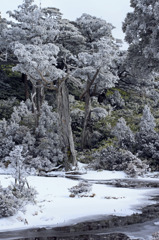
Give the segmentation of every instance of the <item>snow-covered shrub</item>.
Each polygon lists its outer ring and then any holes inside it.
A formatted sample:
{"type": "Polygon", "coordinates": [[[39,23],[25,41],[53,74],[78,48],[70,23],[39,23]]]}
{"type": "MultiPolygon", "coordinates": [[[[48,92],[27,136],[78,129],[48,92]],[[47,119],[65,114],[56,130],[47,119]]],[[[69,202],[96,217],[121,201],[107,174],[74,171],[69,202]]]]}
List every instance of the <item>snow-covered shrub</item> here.
{"type": "Polygon", "coordinates": [[[9,155],[15,150],[15,147],[17,151],[17,146],[22,146],[23,149],[20,156],[25,156],[24,164],[30,165],[31,167],[38,168],[49,169],[63,162],[62,144],[60,138],[58,122],[58,114],[52,111],[52,107],[50,107],[45,101],[43,104],[40,112],[39,119],[37,123],[38,124],[36,128],[35,127],[34,117],[31,110],[31,105],[29,101],[25,103],[21,101],[20,106],[14,108],[10,121],[4,120],[0,121],[0,157],[1,161],[7,165],[12,162],[12,156],[9,155]]]}
{"type": "Polygon", "coordinates": [[[52,107],[47,104],[49,103],[45,102],[44,102],[42,106],[42,107],[39,119],[38,126],[36,129],[36,136],[35,134],[36,142],[36,147],[34,150],[34,157],[35,155],[33,162],[30,164],[39,164],[39,167],[46,168],[51,168],[63,162],[63,158],[64,156],[62,152],[62,146],[60,138],[58,120],[58,115],[57,113],[52,111],[52,107]]]}
{"type": "Polygon", "coordinates": [[[32,188],[23,187],[23,189],[21,189],[17,183],[17,185],[13,184],[15,185],[11,185],[6,188],[2,188],[1,184],[0,187],[0,218],[12,216],[17,213],[17,211],[21,208],[28,202],[34,202],[37,192],[32,188]]]}
{"type": "Polygon", "coordinates": [[[0,187],[0,218],[5,217],[13,216],[18,210],[21,205],[21,204],[20,200],[15,197],[11,189],[9,188],[2,188],[1,184],[0,187]]]}
{"type": "Polygon", "coordinates": [[[133,144],[134,144],[135,141],[133,132],[131,130],[127,125],[125,119],[121,117],[118,121],[116,125],[112,131],[112,134],[117,137],[119,146],[122,148],[127,149],[131,149],[133,144]]]}
{"type": "Polygon", "coordinates": [[[2,161],[5,157],[9,155],[10,151],[14,148],[15,144],[13,141],[12,136],[7,134],[7,130],[8,126],[7,121],[4,119],[0,121],[0,160],[2,161]]]}
{"type": "Polygon", "coordinates": [[[7,160],[10,161],[11,165],[13,170],[12,175],[15,180],[15,182],[12,187],[12,191],[15,197],[25,201],[33,201],[36,194],[36,191],[32,188],[29,187],[26,177],[27,177],[27,175],[24,162],[25,160],[25,159],[22,154],[23,150],[23,146],[21,145],[17,145],[14,150],[10,152],[9,157],[7,157],[7,160]]]}
{"type": "Polygon", "coordinates": [[[69,190],[71,194],[70,196],[74,196],[78,195],[76,196],[81,196],[85,194],[88,194],[92,189],[92,185],[89,183],[85,181],[80,181],[78,184],[78,185],[71,187],[73,188],[67,189],[69,190]]]}
{"type": "Polygon", "coordinates": [[[156,125],[155,120],[152,114],[148,105],[145,105],[143,112],[143,113],[140,123],[140,132],[145,132],[150,133],[148,132],[153,132],[156,125]]]}
{"type": "MultiPolygon", "coordinates": [[[[32,145],[35,140],[34,141],[32,136],[32,141],[31,143],[27,142],[29,141],[31,137],[29,139],[31,129],[27,126],[30,126],[30,122],[28,125],[28,120],[29,118],[33,118],[32,113],[24,102],[21,102],[20,106],[14,107],[14,110],[9,121],[4,120],[0,121],[0,159],[4,162],[6,157],[8,157],[10,152],[13,150],[16,145],[23,145],[24,143],[24,148],[25,150],[29,150],[31,149],[30,145],[32,145]]],[[[33,145],[32,148],[33,150],[33,145]]]]}
{"type": "Polygon", "coordinates": [[[22,101],[19,106],[14,107],[14,110],[11,116],[11,122],[20,123],[24,123],[26,119],[27,122],[29,118],[33,118],[33,114],[30,108],[29,100],[27,100],[27,102],[22,101]]]}
{"type": "Polygon", "coordinates": [[[6,100],[0,100],[0,119],[4,119],[2,118],[8,119],[10,118],[13,111],[13,107],[18,104],[18,102],[16,98],[12,97],[10,98],[9,98],[6,100]]]}
{"type": "Polygon", "coordinates": [[[125,106],[125,102],[123,98],[122,98],[120,93],[118,93],[120,92],[116,90],[112,95],[108,96],[108,100],[112,106],[116,108],[116,109],[120,109],[124,107],[125,106]]]}
{"type": "Polygon", "coordinates": [[[155,232],[152,236],[153,237],[152,240],[158,240],[159,238],[159,232],[155,232]]]}
{"type": "Polygon", "coordinates": [[[104,148],[103,149],[92,154],[92,156],[94,160],[90,165],[90,167],[92,167],[96,170],[100,169],[109,170],[123,170],[123,165],[121,169],[122,160],[121,155],[122,155],[120,151],[117,149],[111,146],[110,147],[104,148]]]}
{"type": "Polygon", "coordinates": [[[126,173],[131,177],[143,176],[145,174],[149,171],[149,165],[147,164],[143,161],[131,153],[130,151],[126,151],[125,153],[125,157],[130,159],[131,160],[127,165],[126,169],[125,170],[126,173]]]}
{"type": "Polygon", "coordinates": [[[23,138],[22,142],[23,150],[25,154],[25,155],[29,155],[27,154],[25,153],[29,153],[30,156],[32,154],[33,154],[35,146],[35,145],[36,140],[32,133],[29,131],[27,131],[25,136],[23,138]]]}
{"type": "Polygon", "coordinates": [[[7,158],[6,156],[6,161],[10,161],[12,168],[12,175],[15,180],[14,184],[13,184],[6,189],[4,189],[0,188],[0,192],[2,196],[0,196],[0,216],[4,217],[6,216],[10,216],[14,215],[19,208],[20,207],[24,204],[29,201],[33,202],[36,194],[36,191],[32,188],[30,188],[26,179],[26,172],[24,162],[25,158],[22,156],[23,146],[21,145],[16,145],[13,151],[12,150],[7,158]]]}
{"type": "Polygon", "coordinates": [[[22,205],[25,203],[29,202],[33,202],[33,203],[35,202],[35,198],[37,194],[36,190],[28,185],[24,186],[23,187],[21,190],[21,186],[19,184],[15,184],[11,186],[12,192],[15,197],[21,202],[21,206],[22,205]]]}
{"type": "Polygon", "coordinates": [[[12,174],[15,180],[15,185],[18,185],[19,189],[22,191],[24,186],[26,183],[26,174],[24,166],[24,162],[25,158],[22,156],[23,146],[19,145],[15,146],[14,150],[10,152],[9,156],[5,158],[7,159],[6,160],[10,162],[13,169],[13,173],[12,174]]]}
{"type": "Polygon", "coordinates": [[[93,154],[94,161],[90,164],[90,167],[94,168],[96,170],[100,169],[109,170],[124,171],[132,177],[140,175],[142,175],[148,171],[149,166],[143,162],[128,150],[117,149],[111,146],[112,147],[105,148],[93,154]]]}

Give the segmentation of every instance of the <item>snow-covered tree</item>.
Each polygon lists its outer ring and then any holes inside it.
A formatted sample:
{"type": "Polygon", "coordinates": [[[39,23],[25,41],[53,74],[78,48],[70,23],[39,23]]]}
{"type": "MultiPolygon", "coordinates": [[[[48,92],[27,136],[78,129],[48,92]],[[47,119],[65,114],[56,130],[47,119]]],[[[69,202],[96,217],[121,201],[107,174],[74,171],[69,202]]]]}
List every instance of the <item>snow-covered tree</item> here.
{"type": "Polygon", "coordinates": [[[81,17],[76,20],[76,24],[79,29],[84,37],[86,41],[85,48],[78,54],[79,64],[79,69],[75,72],[75,76],[78,76],[84,83],[84,92],[82,93],[81,98],[85,97],[85,118],[82,136],[82,148],[85,147],[86,131],[87,126],[90,116],[91,96],[100,94],[106,89],[114,86],[118,79],[117,73],[116,60],[118,57],[119,49],[113,38],[111,33],[113,26],[105,21],[101,19],[84,13],[81,17]]]}
{"type": "Polygon", "coordinates": [[[13,166],[13,175],[12,173],[14,180],[15,178],[15,186],[18,185],[19,189],[22,191],[25,185],[26,181],[26,173],[24,167],[24,162],[25,158],[22,155],[23,147],[22,145],[18,145],[16,146],[15,146],[14,150],[10,152],[9,156],[5,158],[7,159],[6,160],[10,161],[11,163],[12,168],[13,166]]]}
{"type": "Polygon", "coordinates": [[[150,159],[152,167],[153,165],[156,167],[158,166],[159,156],[158,151],[159,153],[159,136],[157,132],[155,131],[155,127],[156,125],[155,120],[151,112],[149,107],[146,104],[143,111],[143,113],[140,124],[140,128],[139,132],[136,133],[136,148],[138,155],[142,157],[143,158],[150,159]]]}
{"type": "MultiPolygon", "coordinates": [[[[29,57],[24,48],[25,45],[30,47],[27,47],[26,48],[27,51],[30,48],[30,54],[37,52],[33,47],[35,48],[44,44],[45,44],[45,54],[47,50],[46,47],[50,48],[50,51],[53,51],[53,56],[57,54],[57,48],[53,50],[50,44],[54,41],[57,36],[59,32],[58,27],[58,19],[60,18],[60,14],[58,10],[54,9],[50,9],[48,10],[39,8],[38,6],[34,4],[34,0],[24,0],[22,5],[17,8],[19,9],[12,12],[8,11],[9,15],[14,21],[7,21],[8,27],[2,31],[2,36],[4,40],[7,44],[7,49],[11,51],[17,57],[19,62],[24,62],[27,58],[27,62],[31,62],[32,58],[29,57]],[[20,53],[21,50],[24,53],[20,53]]],[[[32,70],[26,74],[27,67],[23,69],[21,65],[20,72],[29,76],[33,77],[28,79],[32,81],[32,87],[33,91],[32,95],[35,97],[33,99],[36,104],[36,107],[39,111],[39,103],[43,98],[43,89],[40,82],[41,76],[38,78],[39,83],[33,81],[34,75],[29,74],[32,70]]],[[[34,65],[37,69],[33,71],[39,76],[37,72],[43,70],[34,65]]],[[[40,54],[39,56],[41,63],[44,56],[40,54]]],[[[35,53],[33,59],[34,61],[35,53]]],[[[37,81],[37,78],[34,79],[37,81]]]]}
{"type": "MultiPolygon", "coordinates": [[[[33,105],[33,109],[37,116],[37,121],[38,123],[38,118],[44,97],[44,89],[47,88],[57,91],[57,101],[61,134],[65,148],[65,157],[71,164],[76,165],[76,158],[69,113],[68,97],[65,82],[70,75],[68,65],[66,67],[66,60],[70,59],[70,52],[62,46],[62,41],[57,44],[56,42],[59,36],[59,28],[62,29],[61,16],[58,10],[53,8],[41,9],[37,5],[33,5],[34,0],[25,0],[23,4],[19,6],[19,10],[9,13],[12,18],[16,20],[16,23],[11,21],[10,26],[3,34],[7,38],[8,44],[13,51],[19,62],[19,64],[13,69],[27,75],[31,81],[33,91],[31,97],[33,105]],[[65,65],[61,68],[61,62],[65,65]]],[[[60,37],[62,39],[62,33],[60,37]]],[[[66,24],[64,24],[66,29],[66,24]]],[[[71,35],[69,30],[69,35],[71,35]]]]}
{"type": "Polygon", "coordinates": [[[159,50],[158,52],[159,44],[158,38],[159,36],[159,31],[158,27],[159,23],[159,4],[158,0],[131,0],[131,6],[135,11],[128,13],[123,24],[123,30],[126,35],[125,39],[130,45],[129,50],[128,48],[129,54],[129,58],[132,68],[141,70],[137,72],[145,76],[153,71],[158,72],[159,58],[159,50]]]}
{"type": "Polygon", "coordinates": [[[23,0],[23,4],[19,5],[17,10],[12,11],[14,12],[8,11],[9,16],[14,20],[12,21],[7,21],[8,27],[8,28],[3,31],[3,36],[6,40],[9,48],[14,47],[14,44],[17,42],[24,44],[32,44],[36,45],[41,44],[52,41],[57,37],[58,31],[57,21],[60,16],[60,13],[55,9],[51,11],[46,11],[48,10],[44,9],[39,8],[35,3],[34,5],[34,0],[23,0]]]}
{"type": "Polygon", "coordinates": [[[6,19],[5,19],[1,17],[1,12],[0,15],[0,61],[6,61],[7,59],[7,49],[6,51],[7,46],[4,37],[3,39],[3,34],[2,34],[3,32],[7,27],[6,19]]]}
{"type": "Polygon", "coordinates": [[[122,148],[131,149],[133,144],[134,144],[135,141],[133,132],[131,130],[129,127],[129,125],[128,127],[124,118],[120,118],[117,123],[113,130],[112,129],[112,134],[117,137],[119,145],[122,148]]]}
{"type": "Polygon", "coordinates": [[[143,114],[140,122],[140,132],[146,132],[144,133],[154,132],[154,129],[156,125],[155,120],[152,114],[149,106],[147,105],[146,104],[143,110],[143,114]]]}

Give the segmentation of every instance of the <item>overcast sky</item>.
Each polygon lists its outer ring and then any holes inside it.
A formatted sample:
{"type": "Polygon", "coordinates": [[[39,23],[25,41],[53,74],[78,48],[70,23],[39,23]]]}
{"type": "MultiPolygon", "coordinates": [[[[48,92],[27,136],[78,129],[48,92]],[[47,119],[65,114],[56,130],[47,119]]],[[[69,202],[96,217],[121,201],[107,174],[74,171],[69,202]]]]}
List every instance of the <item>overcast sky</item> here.
{"type": "MultiPolygon", "coordinates": [[[[82,13],[87,13],[101,18],[113,24],[115,28],[115,30],[113,30],[113,35],[115,38],[124,39],[124,35],[121,28],[122,27],[122,23],[128,12],[133,11],[130,7],[130,0],[34,0],[37,5],[41,4],[42,7],[56,7],[60,9],[61,13],[63,13],[63,17],[68,19],[70,20],[74,20],[82,15],[82,13]]],[[[5,1],[3,0],[1,3],[1,7],[0,12],[1,10],[2,17],[7,17],[6,12],[9,10],[13,10],[17,9],[17,6],[22,4],[23,0],[9,0],[5,1]]],[[[124,44],[124,48],[126,48],[126,44],[124,44]]]]}

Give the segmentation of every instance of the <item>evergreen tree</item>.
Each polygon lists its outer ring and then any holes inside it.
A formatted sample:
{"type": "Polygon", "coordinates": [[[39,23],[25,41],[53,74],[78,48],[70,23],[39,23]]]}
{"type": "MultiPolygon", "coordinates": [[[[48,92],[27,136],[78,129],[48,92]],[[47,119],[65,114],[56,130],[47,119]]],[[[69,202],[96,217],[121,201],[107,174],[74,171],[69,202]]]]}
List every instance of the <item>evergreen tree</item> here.
{"type": "Polygon", "coordinates": [[[118,79],[116,62],[119,54],[119,49],[113,38],[111,33],[113,26],[105,21],[101,19],[84,13],[81,17],[76,20],[77,27],[84,37],[86,42],[85,47],[78,55],[79,63],[79,69],[75,72],[75,76],[80,78],[84,83],[84,92],[82,93],[81,98],[85,97],[85,117],[82,135],[82,148],[86,147],[86,131],[89,119],[90,119],[91,107],[91,96],[95,96],[102,93],[106,89],[110,88],[114,86],[118,79]]]}
{"type": "Polygon", "coordinates": [[[144,107],[143,114],[140,124],[140,129],[138,133],[136,135],[136,149],[139,156],[143,158],[151,160],[150,161],[151,165],[157,167],[159,164],[159,153],[158,155],[159,149],[159,136],[157,132],[155,131],[155,127],[156,125],[155,120],[151,112],[149,107],[147,105],[144,107]]]}
{"type": "Polygon", "coordinates": [[[128,127],[124,118],[120,118],[117,123],[113,130],[112,129],[112,134],[117,137],[118,141],[119,147],[131,150],[134,143],[135,142],[134,135],[130,128],[128,127]]]}

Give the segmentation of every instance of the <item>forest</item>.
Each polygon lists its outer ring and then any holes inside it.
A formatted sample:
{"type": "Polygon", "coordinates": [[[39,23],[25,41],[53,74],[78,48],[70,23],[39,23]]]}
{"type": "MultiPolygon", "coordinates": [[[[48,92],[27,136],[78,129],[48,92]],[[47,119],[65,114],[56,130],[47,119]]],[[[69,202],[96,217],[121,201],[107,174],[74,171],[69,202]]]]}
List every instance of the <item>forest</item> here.
{"type": "MultiPolygon", "coordinates": [[[[87,164],[89,169],[98,170],[123,171],[131,177],[142,176],[148,172],[159,171],[159,2],[155,0],[130,0],[133,11],[126,16],[123,25],[123,31],[125,35],[125,39],[129,45],[128,50],[121,50],[122,42],[112,36],[113,25],[104,20],[85,13],[74,21],[63,18],[60,10],[53,7],[42,8],[34,4],[34,0],[23,0],[22,4],[13,12],[8,11],[10,21],[0,17],[0,151],[0,167],[5,169],[12,168],[15,182],[8,188],[3,188],[0,184],[0,217],[15,215],[15,209],[19,208],[24,200],[33,201],[36,192],[27,182],[26,177],[34,175],[43,176],[53,171],[79,172],[78,163],[87,164]]],[[[81,188],[87,190],[91,186],[82,184],[81,188]]],[[[81,191],[76,188],[71,190],[73,194],[77,191],[81,191]]]]}

